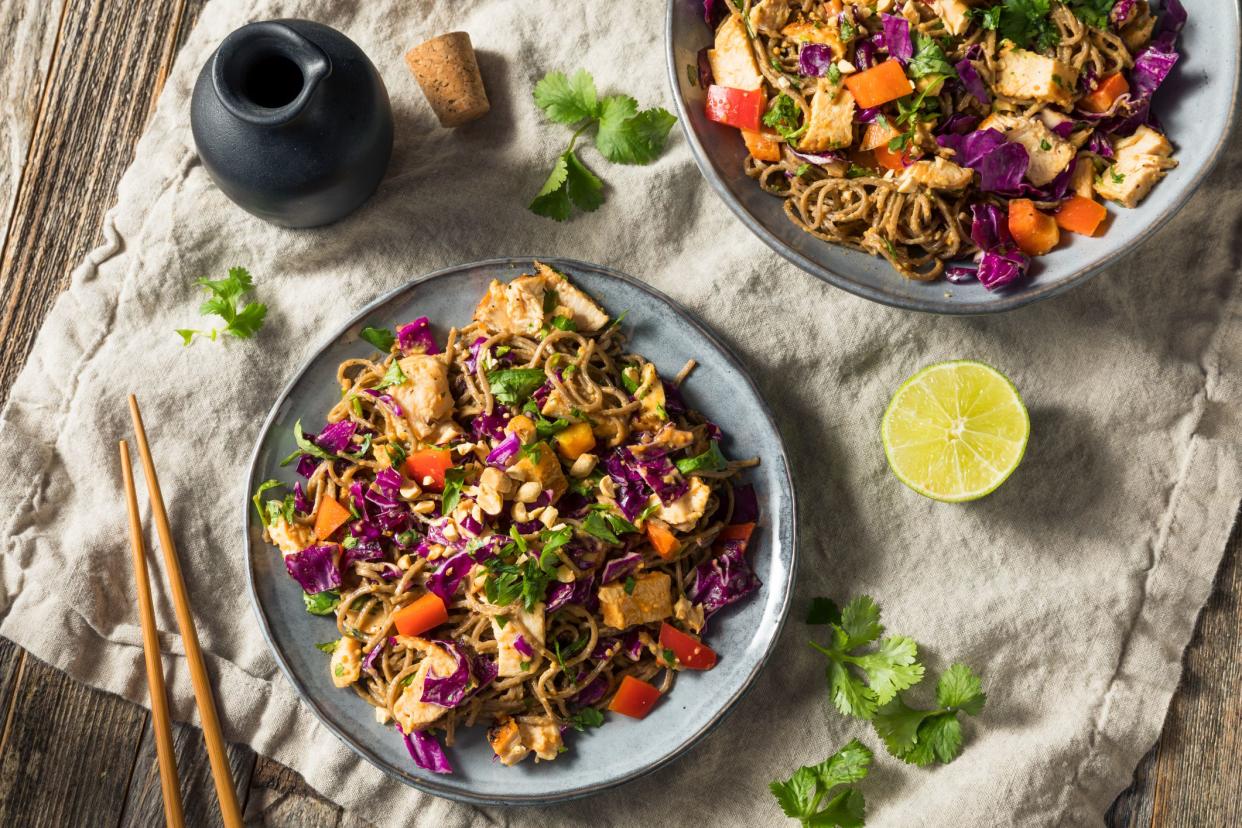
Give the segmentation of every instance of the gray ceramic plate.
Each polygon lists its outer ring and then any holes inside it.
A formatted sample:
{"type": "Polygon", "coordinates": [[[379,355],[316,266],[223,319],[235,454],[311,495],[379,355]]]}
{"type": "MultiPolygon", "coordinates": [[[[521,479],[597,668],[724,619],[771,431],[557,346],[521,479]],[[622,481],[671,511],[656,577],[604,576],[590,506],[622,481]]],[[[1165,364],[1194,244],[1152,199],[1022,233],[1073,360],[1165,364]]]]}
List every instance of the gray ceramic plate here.
{"type": "MultiPolygon", "coordinates": [[[[449,755],[459,773],[440,777],[415,767],[394,727],[376,724],[372,708],[350,691],[332,687],[325,657],[313,644],[337,637],[334,620],[306,614],[298,585],[286,574],[278,551],[262,542],[259,522],[248,501],[244,506],[244,536],[251,596],[262,630],[284,672],[307,706],[349,747],[397,779],[431,793],[471,802],[540,804],[590,795],[646,774],[681,755],[718,724],[754,681],[776,640],[786,616],[795,564],[794,497],[781,438],[759,393],[733,354],[689,313],[647,285],[621,273],[587,263],[546,258],[615,314],[629,309],[625,324],[633,349],[650,359],[669,377],[691,357],[700,364],[685,386],[687,401],[717,422],[726,434],[725,451],[734,457],[759,456],[763,463],[747,474],[757,491],[762,516],[749,553],[764,586],[748,600],[715,616],[707,639],[721,657],[712,671],[681,673],[672,692],[641,722],[610,714],[606,725],[586,734],[568,733],[570,751],[552,763],[526,763],[510,768],[492,762],[482,727],[461,732],[449,755]]],[[[295,448],[291,427],[300,417],[309,431],[320,429],[323,416],[339,398],[334,374],[340,361],[375,351],[357,335],[366,324],[389,327],[426,314],[442,343],[449,325],[465,323],[492,277],[506,281],[532,269],[531,259],[500,259],[454,267],[425,276],[375,301],[332,337],[295,375],[276,402],[261,430],[249,473],[248,493],[269,477],[294,482],[293,472],[277,464],[295,448]]]]}
{"type": "Polygon", "coordinates": [[[976,283],[958,286],[944,281],[925,283],[903,279],[883,260],[823,242],[798,229],[785,217],[781,200],[760,190],[741,170],[745,152],[737,130],[708,121],[703,113],[705,92],[697,84],[697,54],[713,37],[703,18],[701,0],[668,0],[666,42],[668,73],[681,124],[701,171],[715,191],[751,231],[777,252],[812,275],[868,299],[903,308],[941,313],[968,314],[1007,310],[1069,290],[1130,251],[1177,211],[1208,171],[1224,145],[1236,108],[1239,65],[1239,4],[1217,0],[1182,0],[1190,18],[1177,43],[1182,58],[1156,97],[1154,108],[1176,148],[1177,167],[1134,211],[1108,204],[1115,218],[1103,238],[1087,238],[1066,233],[1070,241],[1039,261],[1031,278],[1013,290],[991,294],[976,283]]]}

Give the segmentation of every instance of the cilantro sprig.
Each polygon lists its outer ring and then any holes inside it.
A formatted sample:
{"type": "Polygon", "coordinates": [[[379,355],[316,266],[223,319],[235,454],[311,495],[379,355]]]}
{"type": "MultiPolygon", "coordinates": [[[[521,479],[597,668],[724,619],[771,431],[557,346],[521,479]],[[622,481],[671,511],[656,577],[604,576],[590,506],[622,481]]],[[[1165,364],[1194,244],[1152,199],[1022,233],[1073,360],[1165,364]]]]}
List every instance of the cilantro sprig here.
{"type": "Polygon", "coordinates": [[[1051,10],[1051,0],[1004,0],[1003,8],[996,22],[996,27],[1002,37],[1010,40],[1023,47],[1033,47],[1041,52],[1048,51],[1060,43],[1060,33],[1050,18],[1051,10]]]}
{"type": "Polygon", "coordinates": [[[865,800],[863,793],[854,784],[867,776],[874,754],[855,738],[820,764],[800,767],[788,780],[771,782],[770,789],[786,815],[800,821],[803,826],[860,826],[864,824],[865,800]]]}
{"type": "Polygon", "coordinates": [[[879,640],[884,629],[880,622],[880,609],[869,596],[860,596],[853,600],[830,622],[830,643],[827,647],[811,642],[811,646],[828,657],[827,673],[830,697],[835,707],[843,714],[869,720],[875,717],[877,709],[893,700],[897,693],[918,683],[923,678],[923,666],[917,663],[917,645],[913,639],[903,636],[892,636],[879,640]],[[871,652],[858,652],[862,648],[879,641],[878,649],[871,652]]]}
{"type": "Polygon", "coordinates": [[[960,711],[975,716],[981,712],[987,699],[979,678],[966,664],[955,663],[939,677],[936,690],[937,707],[927,710],[910,708],[899,696],[877,710],[873,724],[891,754],[909,764],[925,766],[934,762],[949,763],[961,753],[962,733],[958,715],[960,711]]]}
{"type": "Polygon", "coordinates": [[[226,278],[215,280],[204,278],[197,279],[194,283],[206,290],[211,296],[200,305],[199,311],[201,316],[218,316],[224,324],[223,328],[213,328],[209,331],[194,329],[177,329],[176,333],[182,337],[183,345],[188,346],[196,335],[205,336],[213,341],[222,333],[239,338],[250,338],[262,327],[267,311],[267,305],[252,301],[239,307],[238,303],[254,288],[253,278],[245,267],[233,267],[228,270],[226,278]]]}
{"type": "Polygon", "coordinates": [[[804,120],[802,111],[794,99],[788,95],[781,93],[774,102],[770,110],[764,114],[762,121],[765,125],[773,128],[793,146],[797,146],[797,139],[808,129],[809,123],[804,120]]]}
{"type": "Polygon", "coordinates": [[[664,109],[658,107],[639,111],[637,101],[629,95],[609,95],[600,100],[591,73],[580,69],[570,77],[559,71],[550,72],[534,86],[534,100],[551,121],[575,128],[566,149],[557,159],[549,176],[529,207],[536,214],[561,221],[571,218],[574,208],[593,213],[604,201],[603,182],[579,158],[576,147],[579,138],[595,126],[595,147],[607,160],[623,164],[648,164],[662,153],[669,132],[676,119],[664,109]]]}

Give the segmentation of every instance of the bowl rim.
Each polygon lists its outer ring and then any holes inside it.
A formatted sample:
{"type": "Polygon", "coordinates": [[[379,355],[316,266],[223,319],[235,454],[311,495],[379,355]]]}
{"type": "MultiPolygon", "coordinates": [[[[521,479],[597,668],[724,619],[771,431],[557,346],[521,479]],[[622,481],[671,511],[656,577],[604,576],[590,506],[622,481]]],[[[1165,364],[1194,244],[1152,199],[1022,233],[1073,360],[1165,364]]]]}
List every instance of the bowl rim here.
{"type": "MultiPolygon", "coordinates": [[[[268,649],[295,692],[299,702],[308,708],[320,723],[360,757],[391,777],[420,791],[451,800],[476,805],[547,805],[591,797],[650,775],[688,753],[725,720],[751,690],[776,649],[788,618],[798,566],[797,498],[785,442],[769,406],[750,373],[733,349],[687,308],[646,282],[607,266],[566,257],[516,256],[487,259],[448,266],[409,280],[374,299],[333,330],[312,353],[306,357],[276,397],[255,438],[247,475],[247,485],[241,505],[242,552],[245,556],[246,582],[251,606],[268,649]],[[249,495],[255,488],[263,443],[291,393],[318,358],[381,307],[414,288],[476,268],[494,268],[498,271],[516,265],[531,266],[535,260],[566,269],[579,268],[623,281],[664,303],[715,347],[746,382],[768,427],[776,435],[781,468],[776,471],[788,497],[789,563],[783,583],[763,585],[770,589],[780,586],[780,601],[775,627],[766,648],[745,676],[740,688],[723,701],[707,722],[662,756],[621,777],[571,789],[555,795],[478,795],[439,784],[435,778],[422,778],[392,766],[366,744],[336,724],[295,673],[277,645],[258,594],[251,540],[252,506],[249,495]]],[[[773,555],[777,554],[782,538],[773,536],[773,555]]]]}
{"type": "MultiPolygon", "coordinates": [[[[988,302],[948,302],[940,298],[917,298],[889,293],[858,282],[847,276],[814,262],[786,244],[767,229],[761,220],[745,207],[728,188],[699,138],[691,127],[688,107],[680,88],[680,69],[677,64],[673,39],[675,4],[686,0],[666,0],[665,33],[665,54],[667,75],[680,124],[700,172],[718,196],[751,232],[775,252],[807,273],[840,289],[878,303],[901,309],[934,314],[966,316],[1005,312],[1061,294],[1084,283],[1106,268],[1127,260],[1149,238],[1181,209],[1219,161],[1223,150],[1234,129],[1239,101],[1239,78],[1242,74],[1242,60],[1238,61],[1231,78],[1230,102],[1224,125],[1204,164],[1173,199],[1138,235],[1128,249],[1118,255],[1106,256],[1078,267],[1057,282],[1025,289],[988,302]]],[[[1234,32],[1242,31],[1242,4],[1231,3],[1234,19],[1234,32]]]]}

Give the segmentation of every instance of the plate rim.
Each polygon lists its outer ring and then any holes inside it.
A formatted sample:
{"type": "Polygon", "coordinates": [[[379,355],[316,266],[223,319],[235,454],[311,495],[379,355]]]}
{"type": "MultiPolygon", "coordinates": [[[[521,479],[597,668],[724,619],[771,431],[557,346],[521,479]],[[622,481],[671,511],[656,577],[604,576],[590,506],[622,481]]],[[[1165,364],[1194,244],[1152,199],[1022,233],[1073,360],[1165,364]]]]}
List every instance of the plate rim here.
{"type": "MultiPolygon", "coordinates": [[[[549,805],[593,796],[643,778],[685,755],[711,733],[731,714],[753,687],[777,647],[789,615],[798,566],[797,498],[785,441],[768,404],[738,354],[691,311],[649,283],[608,266],[567,257],[511,256],[450,265],[404,282],[363,306],[329,335],[302,362],[274,400],[256,436],[249,463],[241,510],[242,552],[245,557],[246,583],[250,604],[267,647],[300,702],[344,745],[388,776],[425,793],[463,803],[479,805],[549,805]],[[312,365],[320,356],[375,310],[416,287],[472,269],[530,266],[536,261],[592,271],[636,287],[666,305],[718,349],[749,386],[769,427],[777,438],[789,511],[789,567],[781,589],[778,616],[771,639],[744,679],[742,686],[732,694],[704,725],[664,755],[622,777],[571,789],[556,795],[478,795],[439,785],[435,779],[424,779],[391,766],[360,741],[333,722],[296,675],[274,641],[272,632],[258,596],[250,531],[251,511],[250,492],[254,490],[262,446],[284,404],[312,365]]],[[[773,537],[774,556],[781,538],[773,537]]]]}
{"type": "MultiPolygon", "coordinates": [[[[673,34],[675,4],[685,0],[666,0],[665,31],[665,52],[666,72],[682,133],[690,147],[697,167],[714,192],[746,227],[772,250],[808,274],[847,292],[887,306],[924,313],[953,316],[977,316],[1010,311],[1063,293],[1088,281],[1106,268],[1129,260],[1147,240],[1181,210],[1219,162],[1225,146],[1235,131],[1242,63],[1240,58],[1231,78],[1230,104],[1222,130],[1205,163],[1179,194],[1143,229],[1126,251],[1077,267],[1058,282],[1004,295],[998,300],[986,302],[948,302],[940,298],[912,298],[875,289],[812,261],[777,238],[729,190],[690,124],[688,107],[680,89],[680,72],[676,62],[673,34]]],[[[1242,32],[1242,5],[1232,2],[1235,32],[1242,32]]]]}

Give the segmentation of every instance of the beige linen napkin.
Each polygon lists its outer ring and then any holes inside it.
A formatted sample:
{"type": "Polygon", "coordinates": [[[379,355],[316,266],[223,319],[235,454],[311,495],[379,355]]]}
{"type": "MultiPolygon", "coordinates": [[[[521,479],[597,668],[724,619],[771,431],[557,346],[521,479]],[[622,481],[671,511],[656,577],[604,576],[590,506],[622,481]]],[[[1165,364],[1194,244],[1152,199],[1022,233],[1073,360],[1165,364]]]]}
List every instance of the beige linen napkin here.
{"type": "MultiPolygon", "coordinates": [[[[708,189],[676,131],[665,156],[649,167],[610,166],[588,148],[583,157],[609,184],[603,209],[561,226],[526,211],[568,132],[544,121],[530,100],[533,83],[550,69],[590,68],[603,92],[629,92],[644,105],[671,105],[663,66],[663,3],[456,2],[406,4],[356,0],[217,2],[188,39],[104,229],[105,243],[84,262],[47,320],[3,415],[0,446],[21,492],[3,531],[1,634],[79,679],[144,703],[140,636],[124,554],[114,442],[129,431],[123,395],[136,391],[144,405],[227,735],[295,768],[318,790],[379,825],[783,824],[766,785],[857,736],[878,750],[877,766],[865,786],[873,826],[1096,823],[1161,728],[1195,618],[1209,591],[1241,494],[1242,313],[1237,284],[1242,163],[1232,156],[1179,216],[1136,254],[1069,295],[1001,316],[967,319],[915,315],[859,300],[794,269],[753,238],[708,189]],[[740,352],[771,403],[790,450],[800,505],[801,564],[793,615],[768,670],[725,724],[670,769],[597,799],[537,810],[478,809],[437,800],[395,783],[348,751],[297,701],[258,633],[245,592],[238,517],[250,448],[276,392],[326,334],[372,298],[423,272],[468,260],[529,253],[596,260],[646,279],[696,311],[740,352]],[[270,227],[235,208],[214,188],[192,150],[187,103],[196,71],[222,37],[246,21],[284,16],[310,18],[341,28],[373,57],[390,90],[399,127],[390,175],[361,213],[331,228],[293,232],[270,227]],[[952,765],[918,770],[889,758],[870,729],[828,710],[822,658],[808,647],[801,615],[814,594],[844,599],[865,592],[877,597],[890,628],[918,638],[933,673],[957,659],[981,672],[990,699],[983,715],[966,723],[966,749],[952,765]],[[919,366],[961,356],[986,360],[1013,377],[1031,408],[1032,438],[1024,464],[995,495],[965,507],[933,503],[903,488],[886,469],[877,424],[891,391],[919,366]],[[441,129],[401,60],[406,47],[454,28],[471,32],[493,104],[486,119],[454,132],[441,129]],[[270,319],[256,339],[182,346],[173,330],[197,322],[195,277],[249,266],[270,319]]],[[[193,720],[192,694],[167,597],[157,600],[176,716],[193,720]]]]}

